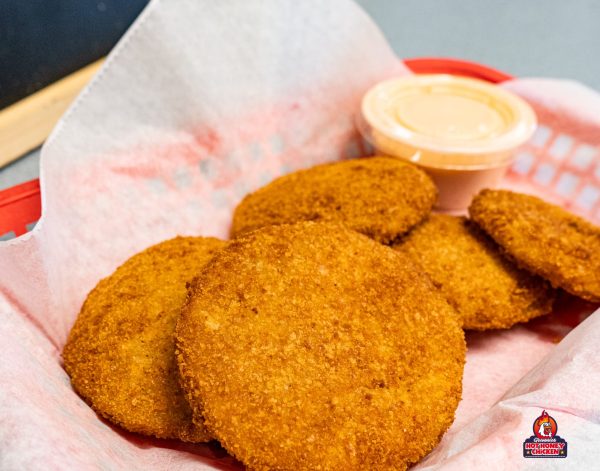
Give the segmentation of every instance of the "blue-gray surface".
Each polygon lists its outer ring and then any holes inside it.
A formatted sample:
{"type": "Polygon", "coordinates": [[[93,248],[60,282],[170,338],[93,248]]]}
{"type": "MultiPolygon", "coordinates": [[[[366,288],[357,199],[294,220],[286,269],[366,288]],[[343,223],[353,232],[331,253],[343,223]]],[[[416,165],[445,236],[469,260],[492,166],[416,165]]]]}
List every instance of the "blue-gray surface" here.
{"type": "Polygon", "coordinates": [[[485,63],[517,76],[540,76],[576,79],[600,91],[600,0],[373,0],[357,0],[377,22],[400,57],[431,56],[445,56],[461,58],[485,63]]]}
{"type": "Polygon", "coordinates": [[[36,149],[14,162],[0,170],[0,190],[5,189],[20,183],[34,179],[39,176],[39,149],[36,149]]]}
{"type": "MultiPolygon", "coordinates": [[[[438,56],[462,58],[484,63],[518,76],[543,76],[575,79],[600,90],[600,0],[409,0],[358,0],[381,27],[399,57],[438,56]]],[[[37,177],[38,173],[38,157],[36,151],[8,167],[0,171],[0,189],[37,177]]]]}

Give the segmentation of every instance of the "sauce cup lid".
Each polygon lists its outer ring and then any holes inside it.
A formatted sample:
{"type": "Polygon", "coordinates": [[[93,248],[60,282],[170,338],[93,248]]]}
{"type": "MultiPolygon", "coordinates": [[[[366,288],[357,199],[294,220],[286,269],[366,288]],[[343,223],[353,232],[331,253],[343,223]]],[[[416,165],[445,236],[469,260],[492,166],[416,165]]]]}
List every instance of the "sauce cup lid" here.
{"type": "Polygon", "coordinates": [[[482,168],[506,165],[512,158],[510,153],[529,139],[535,130],[537,123],[536,114],[526,102],[514,94],[496,86],[480,80],[443,74],[430,75],[416,75],[388,80],[375,85],[363,97],[358,123],[361,133],[379,152],[408,159],[423,165],[442,168],[482,168]]]}

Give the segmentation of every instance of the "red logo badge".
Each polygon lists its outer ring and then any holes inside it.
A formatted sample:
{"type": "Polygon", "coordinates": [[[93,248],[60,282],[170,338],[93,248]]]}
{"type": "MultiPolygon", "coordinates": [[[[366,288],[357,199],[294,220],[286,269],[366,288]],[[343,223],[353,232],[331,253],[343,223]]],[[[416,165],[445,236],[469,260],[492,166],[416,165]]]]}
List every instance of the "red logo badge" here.
{"type": "Polygon", "coordinates": [[[534,435],[524,441],[523,446],[523,456],[526,458],[567,458],[567,442],[557,435],[558,427],[556,420],[552,417],[544,410],[542,414],[533,421],[533,431],[534,435]]]}

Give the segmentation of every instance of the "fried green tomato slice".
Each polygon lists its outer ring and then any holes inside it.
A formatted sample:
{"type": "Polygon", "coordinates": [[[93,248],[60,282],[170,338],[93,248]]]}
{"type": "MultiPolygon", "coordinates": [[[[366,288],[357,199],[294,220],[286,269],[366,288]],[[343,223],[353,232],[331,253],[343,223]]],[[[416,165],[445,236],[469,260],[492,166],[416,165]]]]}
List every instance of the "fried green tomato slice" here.
{"type": "Polygon", "coordinates": [[[449,302],[462,316],[463,328],[480,330],[508,328],[517,323],[526,321],[551,312],[555,294],[549,283],[539,277],[519,268],[500,253],[499,247],[473,223],[462,217],[437,214],[432,214],[427,220],[412,231],[399,243],[394,246],[395,249],[412,257],[430,278],[435,286],[439,288],[449,302]]]}
{"type": "Polygon", "coordinates": [[[469,209],[470,217],[501,246],[518,264],[550,281],[554,287],[561,288],[574,295],[593,302],[600,302],[600,228],[581,218],[572,214],[561,208],[533,196],[502,190],[484,190],[475,197],[469,209]]]}
{"type": "Polygon", "coordinates": [[[158,244],[130,258],[110,276],[100,281],[88,296],[71,331],[63,352],[64,365],[74,388],[95,411],[112,422],[130,431],[162,438],[176,438],[191,442],[202,442],[212,439],[200,422],[192,423],[192,412],[179,385],[178,369],[175,359],[174,333],[176,322],[187,295],[186,283],[190,282],[206,263],[225,243],[213,238],[191,237],[180,237],[158,244]]]}
{"type": "Polygon", "coordinates": [[[267,226],[234,240],[210,262],[191,287],[188,301],[176,328],[178,358],[183,386],[193,409],[223,446],[251,469],[303,470],[324,469],[364,470],[404,469],[430,452],[453,421],[461,393],[465,343],[458,316],[409,258],[339,224],[305,222],[292,225],[267,226]]]}
{"type": "Polygon", "coordinates": [[[246,196],[235,210],[231,232],[233,237],[263,226],[304,221],[330,221],[339,222],[382,243],[388,243],[406,232],[425,218],[430,212],[437,196],[437,190],[431,179],[421,169],[396,159],[381,157],[374,157],[324,164],[282,176],[259,190],[246,196]]]}

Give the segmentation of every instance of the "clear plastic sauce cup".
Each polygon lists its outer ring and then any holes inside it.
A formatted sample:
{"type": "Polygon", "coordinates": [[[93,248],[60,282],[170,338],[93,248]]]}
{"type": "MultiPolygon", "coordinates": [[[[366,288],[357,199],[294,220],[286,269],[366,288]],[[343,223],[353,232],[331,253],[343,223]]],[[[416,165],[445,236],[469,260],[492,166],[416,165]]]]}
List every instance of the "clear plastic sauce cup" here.
{"type": "Polygon", "coordinates": [[[535,113],[525,101],[504,89],[480,80],[446,75],[416,75],[381,82],[369,90],[363,98],[357,124],[363,136],[375,149],[378,154],[400,158],[420,166],[431,176],[439,190],[438,209],[457,210],[466,208],[474,195],[482,189],[497,185],[514,158],[515,151],[531,137],[537,125],[535,113]]]}

